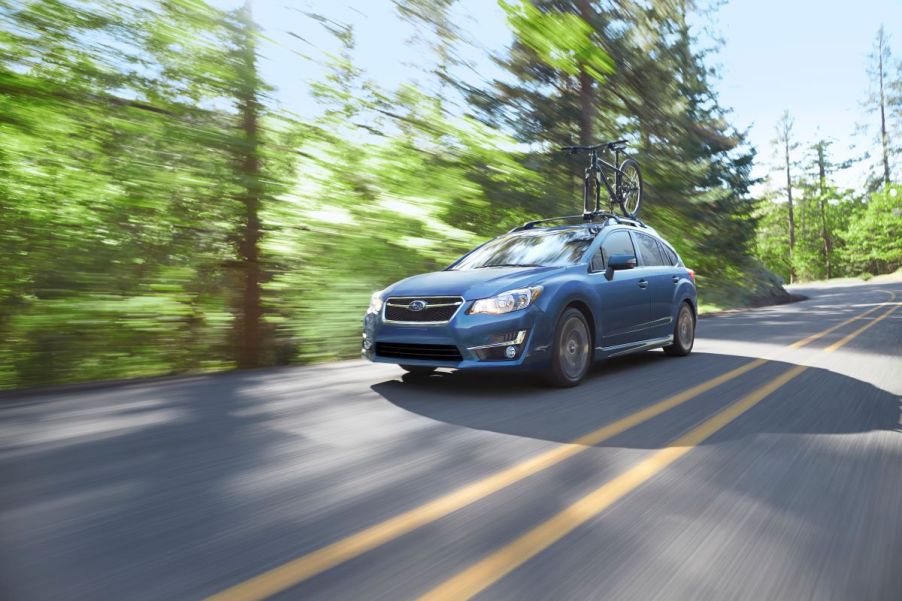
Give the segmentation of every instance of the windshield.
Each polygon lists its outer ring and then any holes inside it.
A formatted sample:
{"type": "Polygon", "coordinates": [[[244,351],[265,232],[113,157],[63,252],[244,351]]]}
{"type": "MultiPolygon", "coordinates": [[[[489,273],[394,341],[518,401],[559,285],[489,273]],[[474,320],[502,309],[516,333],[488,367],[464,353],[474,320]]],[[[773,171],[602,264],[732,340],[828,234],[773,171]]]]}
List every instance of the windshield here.
{"type": "Polygon", "coordinates": [[[450,269],[457,270],[466,270],[497,267],[567,266],[578,262],[593,239],[593,235],[583,229],[569,229],[567,230],[543,230],[519,232],[500,237],[489,242],[466,256],[450,269]]]}

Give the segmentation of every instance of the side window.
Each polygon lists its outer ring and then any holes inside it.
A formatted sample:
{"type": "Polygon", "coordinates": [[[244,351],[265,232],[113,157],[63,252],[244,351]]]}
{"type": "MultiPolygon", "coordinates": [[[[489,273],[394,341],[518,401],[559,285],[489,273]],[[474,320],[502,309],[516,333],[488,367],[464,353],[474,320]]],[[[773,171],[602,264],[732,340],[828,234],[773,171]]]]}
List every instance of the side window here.
{"type": "Polygon", "coordinates": [[[644,266],[662,266],[666,264],[659,249],[657,241],[652,237],[637,233],[636,235],[639,248],[641,253],[644,266]]]}
{"type": "Polygon", "coordinates": [[[679,266],[679,260],[676,254],[670,247],[665,244],[659,242],[659,245],[662,251],[665,263],[672,266],[679,266]]]}
{"type": "Polygon", "coordinates": [[[628,232],[623,230],[619,230],[611,233],[605,240],[600,248],[600,252],[595,255],[592,260],[592,271],[598,271],[603,270],[607,264],[609,257],[613,255],[624,254],[635,256],[636,252],[634,248],[628,232]]]}
{"type": "Polygon", "coordinates": [[[590,265],[590,272],[599,272],[605,269],[604,261],[602,255],[602,249],[600,248],[592,257],[590,265]]]}

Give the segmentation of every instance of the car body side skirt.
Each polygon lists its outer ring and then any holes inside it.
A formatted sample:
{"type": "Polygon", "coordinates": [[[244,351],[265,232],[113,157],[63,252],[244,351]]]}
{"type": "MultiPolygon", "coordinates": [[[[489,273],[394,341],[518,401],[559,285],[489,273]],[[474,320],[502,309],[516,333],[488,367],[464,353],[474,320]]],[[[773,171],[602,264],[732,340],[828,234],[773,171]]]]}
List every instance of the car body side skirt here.
{"type": "Polygon", "coordinates": [[[643,351],[666,346],[673,343],[673,335],[669,335],[664,337],[629,343],[607,347],[595,347],[596,357],[614,357],[636,352],[643,351]]]}

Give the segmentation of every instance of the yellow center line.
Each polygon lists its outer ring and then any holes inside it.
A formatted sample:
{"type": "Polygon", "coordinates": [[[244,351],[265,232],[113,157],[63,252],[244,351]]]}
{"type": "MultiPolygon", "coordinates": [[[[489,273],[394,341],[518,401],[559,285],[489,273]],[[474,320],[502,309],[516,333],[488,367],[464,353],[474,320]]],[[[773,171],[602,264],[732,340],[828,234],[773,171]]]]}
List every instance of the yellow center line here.
{"type": "MultiPolygon", "coordinates": [[[[551,467],[694,398],[767,363],[767,359],[757,359],[667,398],[569,442],[563,444],[425,503],[253,577],[209,597],[207,601],[250,601],[264,599],[452,513],[524,479],[551,467]]],[[[826,333],[834,331],[877,310],[878,306],[833,326],[826,333]]],[[[812,342],[821,336],[814,335],[795,343],[794,349],[812,342]]]]}
{"type": "MultiPolygon", "coordinates": [[[[644,483],[777,390],[807,370],[808,366],[795,366],[758,388],[677,439],[667,447],[657,452],[577,501],[551,518],[447,580],[421,597],[419,601],[459,600],[471,598],[583,524],[644,483]]],[[[898,306],[893,306],[878,317],[824,350],[834,352],[863,332],[890,315],[898,306]]]]}
{"type": "MultiPolygon", "coordinates": [[[[843,346],[863,332],[891,314],[898,306],[898,304],[876,319],[868,323],[847,335],[838,341],[825,348],[825,352],[833,352],[843,346]]],[[[893,298],[895,298],[895,294],[893,294],[893,298]]]]}
{"type": "MultiPolygon", "coordinates": [[[[861,319],[885,306],[886,303],[881,303],[868,310],[829,328],[802,339],[788,346],[787,349],[797,349],[807,345],[835,331],[848,324],[861,319]]],[[[894,292],[890,292],[891,296],[890,301],[894,300],[896,296],[894,292]]]]}

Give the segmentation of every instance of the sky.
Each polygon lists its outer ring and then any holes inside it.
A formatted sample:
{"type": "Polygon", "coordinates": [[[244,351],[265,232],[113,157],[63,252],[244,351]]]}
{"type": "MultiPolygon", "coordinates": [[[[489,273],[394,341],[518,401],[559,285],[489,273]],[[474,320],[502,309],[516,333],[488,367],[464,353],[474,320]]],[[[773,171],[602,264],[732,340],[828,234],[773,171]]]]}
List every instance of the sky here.
{"type": "MultiPolygon", "coordinates": [[[[759,151],[759,162],[771,160],[770,142],[774,137],[776,124],[783,110],[789,110],[795,120],[795,132],[804,144],[821,137],[835,140],[833,148],[839,159],[860,156],[865,147],[874,149],[870,136],[854,136],[856,124],[876,120],[863,112],[861,103],[868,91],[867,58],[881,23],[889,35],[895,61],[902,61],[902,0],[827,0],[734,0],[717,10],[715,27],[725,42],[715,60],[721,67],[722,79],[717,84],[721,105],[733,108],[732,121],[739,128],[750,127],[749,139],[759,151]],[[856,150],[848,150],[851,143],[856,143],[856,150]]],[[[837,177],[838,184],[849,186],[858,185],[862,174],[859,167],[837,177]]],[[[758,173],[768,171],[763,164],[758,173]]]]}
{"type": "MultiPolygon", "coordinates": [[[[902,0],[730,0],[702,20],[724,42],[710,61],[719,68],[720,79],[714,83],[722,106],[729,108],[732,125],[748,132],[749,142],[759,150],[755,176],[767,175],[773,155],[770,144],[780,115],[787,108],[795,119],[795,130],[800,143],[807,144],[822,136],[833,140],[837,160],[859,155],[874,145],[866,135],[854,135],[857,125],[876,118],[866,116],[860,105],[868,90],[867,57],[880,24],[885,26],[896,61],[902,60],[902,0]]],[[[261,67],[265,79],[276,86],[276,98],[286,108],[304,117],[313,117],[321,110],[309,94],[309,82],[323,77],[323,52],[337,51],[336,41],[315,21],[303,13],[317,13],[353,26],[357,44],[354,53],[355,64],[383,89],[391,90],[407,80],[427,85],[430,56],[424,44],[413,39],[416,31],[399,18],[391,0],[256,0],[253,14],[270,41],[261,49],[264,57],[261,67]]],[[[492,54],[502,53],[512,40],[503,12],[494,0],[459,0],[454,10],[455,20],[470,42],[460,46],[474,66],[455,74],[474,83],[509,76],[490,60],[492,54]]],[[[861,185],[863,165],[836,175],[837,184],[847,186],[861,185]]],[[[701,19],[696,19],[695,33],[705,45],[712,39],[703,31],[701,19]]]]}

